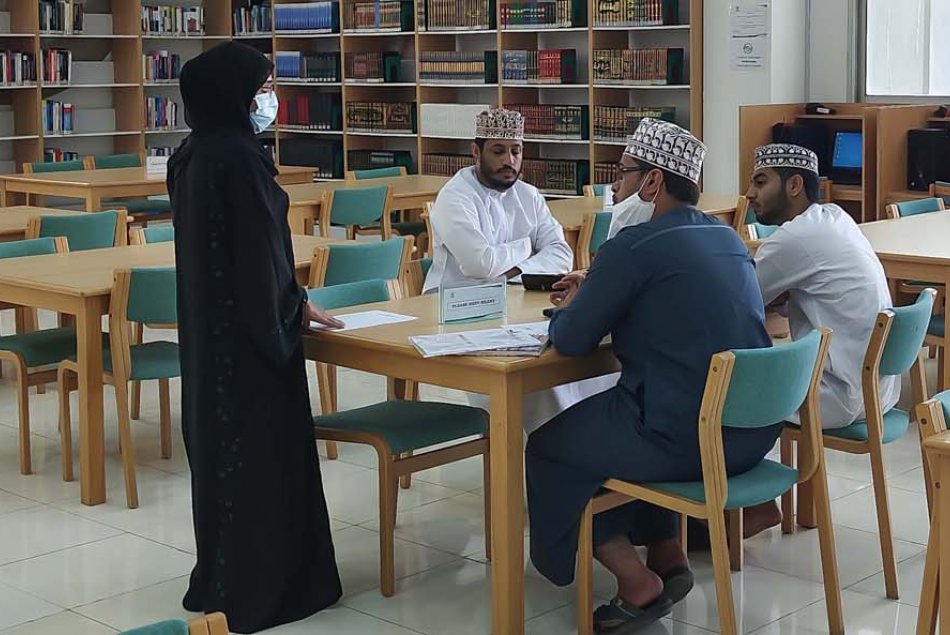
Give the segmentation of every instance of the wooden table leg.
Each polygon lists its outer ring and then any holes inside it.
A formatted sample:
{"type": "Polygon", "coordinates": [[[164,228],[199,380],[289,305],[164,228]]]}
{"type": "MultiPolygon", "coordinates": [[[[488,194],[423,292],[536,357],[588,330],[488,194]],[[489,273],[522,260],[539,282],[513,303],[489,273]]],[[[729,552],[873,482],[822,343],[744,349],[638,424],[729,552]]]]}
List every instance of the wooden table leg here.
{"type": "MultiPolygon", "coordinates": [[[[950,388],[950,356],[945,349],[940,357],[942,361],[942,367],[938,373],[938,377],[937,388],[939,392],[950,388]]],[[[944,306],[943,313],[945,323],[944,330],[945,335],[950,333],[950,309],[944,306]]],[[[946,281],[947,287],[950,290],[950,281],[946,281]]],[[[947,341],[947,336],[945,336],[944,341],[947,341]]]]}
{"type": "Polygon", "coordinates": [[[492,610],[492,632],[496,635],[521,635],[524,631],[524,501],[523,411],[523,390],[521,378],[516,374],[500,374],[493,381],[490,391],[490,447],[492,554],[491,576],[492,610]]]}
{"type": "Polygon", "coordinates": [[[304,206],[296,205],[298,206],[290,206],[288,212],[287,221],[292,234],[307,235],[314,235],[314,227],[315,219],[311,209],[304,206]]]}
{"type": "MultiPolygon", "coordinates": [[[[950,526],[950,487],[935,487],[935,504],[936,512],[933,518],[936,522],[937,531],[950,526]]],[[[939,584],[940,575],[938,571],[937,581],[939,605],[946,608],[939,611],[940,633],[950,633],[950,584],[939,584]]],[[[936,483],[943,484],[950,482],[950,459],[943,455],[930,454],[937,459],[932,467],[937,471],[936,478],[936,483]],[[946,474],[948,478],[942,478],[946,474]]],[[[950,571],[950,540],[944,540],[938,534],[936,541],[939,546],[939,571],[945,572],[950,571]]]]}
{"type": "Polygon", "coordinates": [[[918,614],[916,635],[934,635],[936,627],[938,610],[939,578],[939,553],[940,539],[939,502],[935,501],[933,510],[924,570],[918,614]]]}
{"type": "Polygon", "coordinates": [[[101,328],[101,313],[94,299],[84,299],[77,316],[77,356],[79,368],[79,407],[81,498],[83,504],[92,506],[106,501],[104,457],[102,339],[101,328]]]}
{"type": "Polygon", "coordinates": [[[101,202],[101,198],[98,193],[93,191],[88,193],[85,200],[85,211],[90,212],[100,211],[101,202]]]}

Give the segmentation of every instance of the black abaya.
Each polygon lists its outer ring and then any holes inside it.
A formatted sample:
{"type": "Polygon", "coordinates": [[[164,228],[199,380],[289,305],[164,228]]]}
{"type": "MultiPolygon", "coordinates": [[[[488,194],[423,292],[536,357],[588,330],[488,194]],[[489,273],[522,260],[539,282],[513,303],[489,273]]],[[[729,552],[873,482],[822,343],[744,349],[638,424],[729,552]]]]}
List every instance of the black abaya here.
{"type": "Polygon", "coordinates": [[[224,611],[233,632],[248,633],[305,617],[337,602],[341,591],[314,440],[301,338],[304,291],[296,284],[287,215],[289,199],[275,181],[276,167],[253,135],[247,108],[273,67],[263,55],[248,47],[228,42],[197,57],[183,67],[180,85],[191,133],[169,162],[168,183],[174,217],[182,375],[182,424],[191,472],[197,560],[183,604],[191,611],[224,611]]]}

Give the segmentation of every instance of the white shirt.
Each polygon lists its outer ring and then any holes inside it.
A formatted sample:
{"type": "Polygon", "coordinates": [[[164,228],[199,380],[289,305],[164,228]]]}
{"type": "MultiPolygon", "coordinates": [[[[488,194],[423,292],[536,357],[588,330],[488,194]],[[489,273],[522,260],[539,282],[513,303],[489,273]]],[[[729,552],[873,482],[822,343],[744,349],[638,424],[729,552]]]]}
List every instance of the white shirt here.
{"type": "MultiPolygon", "coordinates": [[[[824,326],[832,329],[833,333],[820,388],[820,407],[823,428],[843,427],[865,417],[862,390],[861,369],[876,316],[882,310],[892,306],[889,290],[882,266],[871,246],[852,218],[838,206],[813,204],[803,213],[783,225],[760,246],[755,256],[757,275],[765,304],[770,303],[785,292],[789,292],[788,315],[792,338],[797,340],[812,330],[824,326]]],[[[885,413],[896,405],[900,392],[900,376],[880,378],[881,405],[885,413]]]]}
{"type": "Polygon", "coordinates": [[[500,192],[484,186],[477,179],[474,166],[459,171],[439,192],[430,215],[433,237],[433,264],[426,278],[423,293],[433,291],[441,285],[498,278],[515,266],[525,273],[565,273],[571,270],[574,255],[565,239],[562,227],[552,216],[543,197],[536,188],[519,180],[508,191],[500,192]]]}

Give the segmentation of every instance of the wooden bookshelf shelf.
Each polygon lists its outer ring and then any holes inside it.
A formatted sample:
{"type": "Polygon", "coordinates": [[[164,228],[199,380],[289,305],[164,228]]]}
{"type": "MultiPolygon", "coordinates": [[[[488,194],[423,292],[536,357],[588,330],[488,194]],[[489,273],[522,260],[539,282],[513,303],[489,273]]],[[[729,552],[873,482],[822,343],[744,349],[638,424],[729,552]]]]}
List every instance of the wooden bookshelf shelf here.
{"type": "Polygon", "coordinates": [[[277,128],[277,132],[283,132],[295,134],[323,135],[326,136],[340,136],[344,134],[342,130],[317,130],[302,128],[297,128],[290,126],[282,125],[277,128]]]}
{"type": "Polygon", "coordinates": [[[341,34],[323,30],[321,31],[279,31],[275,32],[275,37],[279,39],[300,39],[323,38],[339,38],[341,34]]]}
{"type": "Polygon", "coordinates": [[[357,131],[349,130],[345,133],[352,136],[371,137],[385,137],[408,138],[417,138],[419,134],[408,132],[393,132],[381,131],[377,132],[367,131],[357,131]]]}
{"type": "Polygon", "coordinates": [[[795,116],[796,119],[815,120],[840,121],[862,121],[863,117],[859,115],[839,114],[822,115],[818,114],[814,115],[804,114],[795,116]]]}
{"type": "Polygon", "coordinates": [[[499,30],[493,29],[474,29],[470,30],[466,29],[460,29],[458,30],[436,30],[432,31],[422,30],[418,31],[418,35],[422,37],[429,36],[441,36],[452,35],[456,36],[479,35],[484,35],[497,34],[499,30]]]}
{"type": "Polygon", "coordinates": [[[585,90],[589,88],[589,84],[582,84],[578,83],[572,84],[551,84],[524,82],[515,82],[510,80],[506,81],[502,80],[502,86],[520,89],[540,89],[585,90]]]}
{"type": "Polygon", "coordinates": [[[50,83],[41,85],[43,89],[92,89],[117,88],[138,87],[139,83],[73,83],[67,84],[50,83]]]}
{"type": "Polygon", "coordinates": [[[596,89],[613,89],[636,90],[691,90],[691,85],[646,85],[624,84],[615,84],[600,83],[592,85],[596,89]]]}
{"type": "Polygon", "coordinates": [[[33,89],[37,88],[37,84],[32,84],[6,85],[0,84],[0,90],[18,90],[33,89]]]}
{"type": "Polygon", "coordinates": [[[586,33],[589,31],[588,27],[535,27],[507,27],[500,29],[504,33],[550,33],[554,32],[569,33],[586,33]]]}
{"type": "Polygon", "coordinates": [[[343,33],[344,36],[353,37],[414,37],[415,33],[411,31],[369,31],[345,30],[343,33]]]}
{"type": "Polygon", "coordinates": [[[500,84],[494,83],[489,84],[469,83],[436,82],[430,81],[419,83],[419,87],[438,88],[449,88],[474,89],[497,88],[500,84]]]}
{"type": "Polygon", "coordinates": [[[143,131],[137,130],[131,130],[129,131],[107,131],[85,132],[57,133],[45,133],[43,136],[44,139],[57,139],[80,138],[110,137],[129,136],[134,136],[141,135],[143,131]]]}
{"type": "Polygon", "coordinates": [[[343,85],[350,87],[375,88],[414,88],[418,85],[413,82],[379,82],[363,81],[347,80],[343,85]]]}
{"type": "Polygon", "coordinates": [[[136,35],[112,34],[106,33],[102,34],[86,33],[41,33],[40,36],[43,39],[55,40],[60,39],[71,39],[82,40],[95,39],[118,40],[134,40],[139,37],[136,35]]]}
{"type": "Polygon", "coordinates": [[[591,141],[582,139],[563,139],[541,138],[536,138],[524,137],[524,143],[549,144],[576,145],[589,145],[591,141]]]}
{"type": "MultiPolygon", "coordinates": [[[[293,86],[316,87],[327,87],[331,88],[336,87],[340,87],[344,84],[340,82],[326,82],[301,79],[277,78],[274,84],[281,86],[293,86]]],[[[349,83],[346,85],[357,85],[355,84],[349,83]]]]}
{"type": "Polygon", "coordinates": [[[4,33],[0,33],[0,38],[31,38],[35,37],[36,33],[18,33],[6,32],[4,33]]]}
{"type": "Polygon", "coordinates": [[[169,80],[147,81],[142,85],[145,87],[177,87],[180,85],[179,80],[175,79],[176,80],[169,80]]]}
{"type": "Polygon", "coordinates": [[[28,140],[39,139],[39,135],[14,135],[12,136],[6,136],[0,137],[0,142],[7,141],[13,141],[28,140]]]}
{"type": "Polygon", "coordinates": [[[177,128],[173,129],[146,129],[143,134],[150,135],[163,135],[186,134],[192,131],[190,128],[177,128]]]}
{"type": "Polygon", "coordinates": [[[692,26],[688,24],[681,24],[679,25],[664,25],[642,26],[595,26],[591,29],[596,32],[625,31],[684,31],[688,32],[692,26]]]}

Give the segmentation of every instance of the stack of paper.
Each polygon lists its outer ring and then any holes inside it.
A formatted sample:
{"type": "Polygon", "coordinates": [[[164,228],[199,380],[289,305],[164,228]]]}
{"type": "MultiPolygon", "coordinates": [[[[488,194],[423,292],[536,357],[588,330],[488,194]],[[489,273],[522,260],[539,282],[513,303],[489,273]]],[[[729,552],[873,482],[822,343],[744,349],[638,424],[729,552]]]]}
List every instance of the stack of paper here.
{"type": "Polygon", "coordinates": [[[455,355],[498,356],[539,356],[548,346],[548,322],[538,322],[506,326],[498,328],[469,331],[445,334],[410,337],[410,340],[424,358],[455,355]]]}

